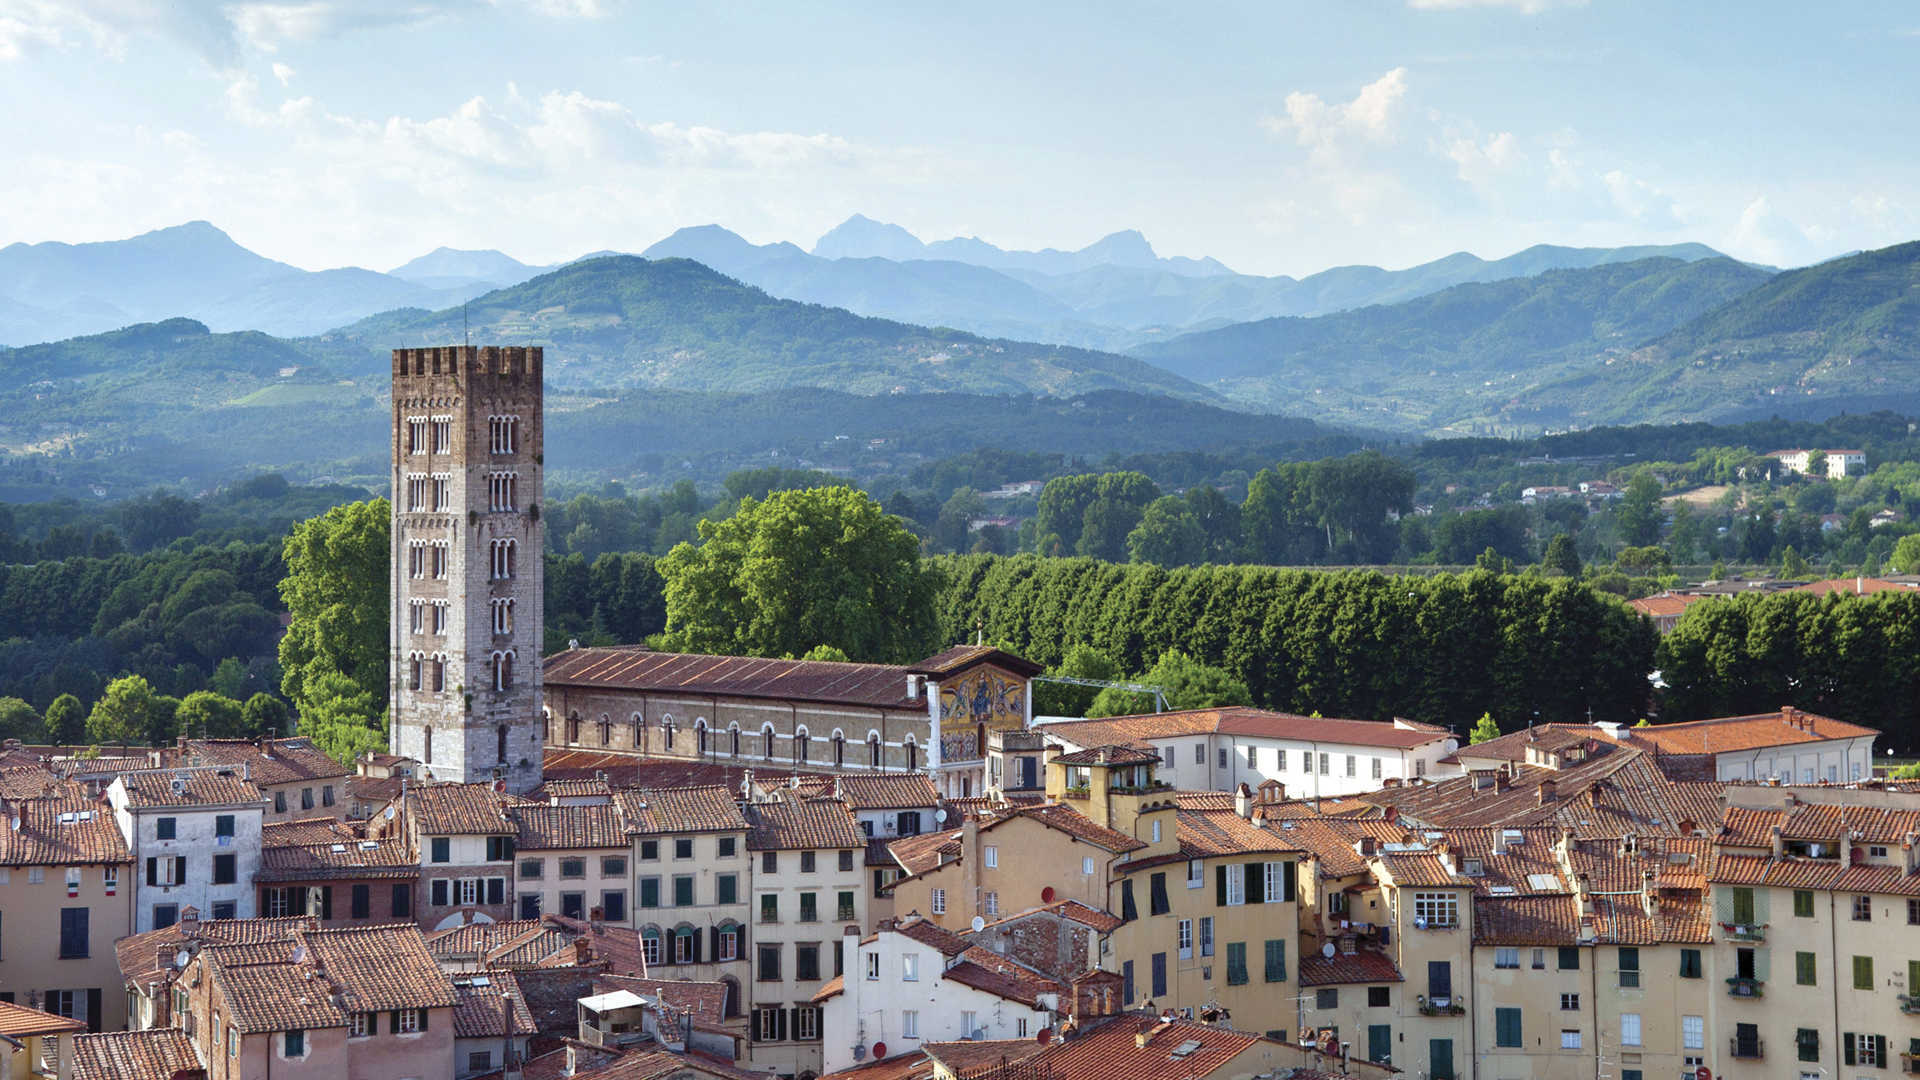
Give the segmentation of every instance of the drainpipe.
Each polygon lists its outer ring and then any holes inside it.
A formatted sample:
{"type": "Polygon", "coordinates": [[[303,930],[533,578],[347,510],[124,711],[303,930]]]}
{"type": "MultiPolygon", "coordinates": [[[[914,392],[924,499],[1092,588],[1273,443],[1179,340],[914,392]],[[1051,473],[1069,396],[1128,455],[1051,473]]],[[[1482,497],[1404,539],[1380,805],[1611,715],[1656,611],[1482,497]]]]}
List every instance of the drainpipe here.
{"type": "MultiPolygon", "coordinates": [[[[1829,899],[1830,957],[1832,957],[1832,972],[1829,982],[1831,986],[1832,1013],[1834,1020],[1833,1043],[1837,1055],[1839,1051],[1841,1036],[1839,1030],[1839,993],[1837,941],[1837,911],[1834,891],[1828,890],[1829,899]]],[[[1842,856],[1843,861],[1849,859],[1849,854],[1843,847],[1842,856]]],[[[1880,1067],[1885,1068],[1887,1063],[1881,1062],[1880,1067]]]]}

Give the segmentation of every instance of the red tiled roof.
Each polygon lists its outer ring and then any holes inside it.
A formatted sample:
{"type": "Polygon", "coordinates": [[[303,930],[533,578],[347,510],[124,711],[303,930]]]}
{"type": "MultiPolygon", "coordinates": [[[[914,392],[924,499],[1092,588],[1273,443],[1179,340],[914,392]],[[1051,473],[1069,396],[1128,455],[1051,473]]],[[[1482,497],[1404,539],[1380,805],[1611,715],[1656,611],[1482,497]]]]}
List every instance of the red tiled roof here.
{"type": "Polygon", "coordinates": [[[846,805],[837,801],[821,799],[809,800],[789,796],[776,802],[748,804],[747,813],[750,823],[746,846],[751,850],[841,849],[865,848],[865,836],[846,805]]]}
{"type": "Polygon", "coordinates": [[[1304,950],[1299,963],[1298,979],[1301,987],[1314,986],[1396,982],[1403,981],[1403,976],[1392,959],[1378,950],[1362,948],[1351,954],[1337,952],[1331,957],[1324,956],[1320,951],[1304,950]]]}
{"type": "Polygon", "coordinates": [[[1807,592],[1822,596],[1839,594],[1852,595],[1867,595],[1888,591],[1916,591],[1916,583],[1895,581],[1869,577],[1852,577],[1821,580],[1796,586],[1791,591],[1807,592]]]}
{"type": "Polygon", "coordinates": [[[454,992],[432,956],[418,927],[408,924],[301,931],[297,937],[309,957],[341,988],[340,999],[350,1011],[381,1011],[406,1008],[451,1007],[457,1003],[454,992]]]}
{"type": "Polygon", "coordinates": [[[963,1077],[975,1074],[975,1070],[990,1070],[996,1066],[1021,1062],[1043,1051],[1046,1046],[1033,1039],[928,1042],[922,1045],[921,1052],[955,1074],[963,1077]]]}
{"type": "Polygon", "coordinates": [[[540,805],[511,807],[508,815],[518,827],[517,850],[542,850],[600,848],[624,848],[630,845],[625,822],[614,804],[598,805],[540,805]]]}
{"type": "Polygon", "coordinates": [[[193,769],[121,772],[117,781],[127,793],[126,806],[135,809],[241,805],[265,802],[265,797],[253,783],[242,778],[239,768],[230,770],[193,769]]]}
{"type": "Polygon", "coordinates": [[[1206,734],[1221,734],[1403,749],[1410,749],[1452,737],[1447,732],[1425,725],[1399,726],[1394,723],[1304,716],[1245,707],[1228,707],[1048,723],[1039,729],[1079,746],[1136,745],[1149,739],[1206,734]]]}
{"type": "Polygon", "coordinates": [[[1380,860],[1396,885],[1402,887],[1441,887],[1474,886],[1473,880],[1448,868],[1438,854],[1422,852],[1382,852],[1380,860]]]}
{"type": "Polygon", "coordinates": [[[1184,857],[1214,857],[1261,853],[1291,853],[1303,850],[1286,829],[1254,824],[1232,811],[1193,811],[1176,809],[1176,833],[1184,857]]]}
{"type": "Polygon", "coordinates": [[[0,821],[0,867],[57,866],[130,863],[131,856],[110,807],[87,797],[83,788],[76,784],[64,783],[50,796],[12,802],[6,812],[19,817],[19,829],[10,828],[10,821],[0,821]]]}
{"type": "Polygon", "coordinates": [[[1124,921],[1108,912],[1094,908],[1078,900],[1068,899],[1027,909],[987,923],[988,928],[1031,917],[1037,914],[1047,914],[1057,916],[1088,927],[1102,933],[1110,933],[1124,925],[1124,921]]]}
{"type": "Polygon", "coordinates": [[[991,663],[1023,676],[1039,675],[1046,668],[1017,655],[991,646],[961,644],[950,648],[907,667],[908,672],[929,675],[941,680],[983,663],[991,663]]]}
{"type": "Polygon", "coordinates": [[[895,861],[909,874],[922,874],[937,867],[943,862],[959,858],[961,829],[953,829],[940,832],[927,833],[888,842],[888,849],[895,861]]]}
{"type": "Polygon", "coordinates": [[[73,1080],[180,1080],[182,1076],[206,1075],[193,1044],[179,1027],[78,1035],[73,1040],[73,1080]]]}
{"type": "Polygon", "coordinates": [[[1678,616],[1694,604],[1705,600],[1714,599],[1714,595],[1661,593],[1626,601],[1628,606],[1650,618],[1671,617],[1678,616]]]}
{"type": "Polygon", "coordinates": [[[1158,764],[1160,756],[1150,749],[1121,745],[1099,745],[1073,752],[1060,754],[1049,760],[1054,763],[1065,765],[1078,765],[1123,766],[1145,764],[1158,764]]]}
{"type": "Polygon", "coordinates": [[[319,817],[287,821],[262,823],[262,843],[263,847],[343,843],[363,839],[364,831],[361,825],[329,817],[319,817]]]}
{"type": "Polygon", "coordinates": [[[225,765],[237,767],[245,763],[253,784],[270,786],[309,780],[335,779],[349,775],[349,770],[319,750],[305,737],[254,740],[238,739],[189,740],[186,744],[183,763],[191,765],[225,765]]]}
{"type": "Polygon", "coordinates": [[[397,838],[379,840],[344,840],[325,844],[279,845],[261,848],[261,864],[255,879],[265,882],[295,882],[328,879],[385,879],[418,878],[421,870],[419,862],[405,843],[397,838]]]}
{"type": "Polygon", "coordinates": [[[514,835],[519,830],[508,814],[508,808],[529,801],[496,791],[490,784],[435,783],[410,786],[406,798],[406,811],[411,815],[417,830],[422,835],[498,834],[514,835]]]}
{"type": "Polygon", "coordinates": [[[1022,818],[1035,821],[1080,840],[1116,854],[1138,850],[1147,846],[1144,842],[1113,829],[1097,824],[1070,806],[1055,803],[1017,807],[981,826],[982,833],[995,829],[1010,821],[1022,818]]]}
{"type": "Polygon", "coordinates": [[[1062,993],[1065,989],[1062,984],[983,948],[973,947],[965,951],[958,962],[946,968],[940,977],[1031,1007],[1037,1007],[1039,995],[1043,993],[1062,993]]]}
{"type": "Polygon", "coordinates": [[[650,978],[626,975],[607,974],[596,976],[593,981],[595,993],[624,989],[660,999],[673,1006],[690,1010],[697,1019],[713,1025],[725,1022],[725,1002],[728,990],[724,982],[650,978]]]}
{"type": "Polygon", "coordinates": [[[1508,896],[1477,896],[1473,898],[1474,912],[1473,935],[1475,944],[1537,946],[1568,945],[1577,944],[1579,937],[1579,907],[1577,899],[1571,895],[1508,896]]]}
{"type": "Polygon", "coordinates": [[[1632,739],[1670,754],[1708,754],[1846,738],[1879,735],[1877,730],[1798,710],[1789,709],[1769,713],[1627,729],[1632,739]]]}
{"type": "Polygon", "coordinates": [[[297,930],[319,927],[317,916],[200,921],[194,928],[193,936],[189,937],[186,923],[178,923],[168,928],[122,937],[113,944],[123,981],[142,986],[171,976],[174,957],[183,947],[201,944],[252,944],[291,940],[297,930]]]}
{"type": "Polygon", "coordinates": [[[1183,1076],[1212,1076],[1243,1053],[1266,1040],[1252,1034],[1185,1020],[1163,1021],[1155,1017],[1127,1014],[1097,1025],[1071,1040],[1057,1041],[1027,1062],[1048,1070],[1052,1080],[1162,1080],[1183,1076]],[[1189,1042],[1198,1042],[1200,1047],[1176,1059],[1171,1051],[1189,1042]],[[1136,1044],[1136,1036],[1144,1031],[1150,1035],[1143,1047],[1136,1044]]]}
{"type": "Polygon", "coordinates": [[[458,1001],[453,1014],[456,1038],[472,1038],[532,1035],[539,1032],[512,971],[494,970],[453,975],[454,990],[458,1001]]]}
{"type": "Polygon", "coordinates": [[[628,835],[654,835],[667,833],[745,831],[747,823],[730,789],[718,786],[621,790],[615,798],[624,817],[628,835]]]}
{"type": "Polygon", "coordinates": [[[10,1002],[0,1001],[0,1035],[20,1037],[64,1034],[87,1031],[86,1021],[75,1020],[10,1002]]]}
{"type": "Polygon", "coordinates": [[[804,701],[888,709],[925,709],[925,702],[907,697],[907,667],[889,665],[652,652],[640,648],[573,648],[545,658],[543,680],[549,686],[613,688],[668,694],[676,693],[804,701]]]}
{"type": "Polygon", "coordinates": [[[940,804],[940,796],[929,776],[922,773],[887,773],[883,774],[854,774],[835,777],[835,792],[852,810],[931,808],[940,804]]]}

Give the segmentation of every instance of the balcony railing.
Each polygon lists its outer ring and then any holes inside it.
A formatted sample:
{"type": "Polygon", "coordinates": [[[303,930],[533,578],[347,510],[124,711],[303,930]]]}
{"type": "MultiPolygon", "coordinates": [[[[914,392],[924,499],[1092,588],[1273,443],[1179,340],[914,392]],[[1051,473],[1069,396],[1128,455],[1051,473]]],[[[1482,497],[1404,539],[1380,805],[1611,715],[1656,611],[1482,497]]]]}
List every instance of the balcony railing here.
{"type": "Polygon", "coordinates": [[[1729,1039],[1729,1053],[1732,1058],[1744,1060],[1764,1060],[1764,1041],[1757,1038],[1751,1039],[1744,1039],[1736,1036],[1729,1039]]]}
{"type": "Polygon", "coordinates": [[[1422,1016],[1459,1016],[1465,1014],[1465,1006],[1458,996],[1428,998],[1418,1006],[1422,1016]]]}
{"type": "Polygon", "coordinates": [[[1920,1056],[1910,1052],[1903,1052],[1899,1054],[1900,1064],[1899,1071],[1910,1074],[1920,1074],[1920,1056]]]}
{"type": "Polygon", "coordinates": [[[1759,998],[1764,996],[1764,981],[1756,978],[1735,976],[1726,980],[1729,987],[1728,992],[1730,996],[1740,998],[1759,998]]]}
{"type": "Polygon", "coordinates": [[[1767,924],[1747,923],[1722,923],[1721,926],[1725,935],[1729,940],[1743,942],[1760,942],[1766,939],[1767,924]]]}

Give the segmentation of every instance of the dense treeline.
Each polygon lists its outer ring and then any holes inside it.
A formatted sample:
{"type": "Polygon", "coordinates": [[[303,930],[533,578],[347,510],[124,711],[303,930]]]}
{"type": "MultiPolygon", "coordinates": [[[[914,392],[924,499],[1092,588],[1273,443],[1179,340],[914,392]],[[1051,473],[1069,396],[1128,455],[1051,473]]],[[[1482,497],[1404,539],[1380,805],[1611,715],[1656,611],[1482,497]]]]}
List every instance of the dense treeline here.
{"type": "Polygon", "coordinates": [[[1682,720],[1773,711],[1786,704],[1886,731],[1885,745],[1904,753],[1920,745],[1920,592],[1901,591],[1862,596],[1792,592],[1744,596],[1694,604],[1660,646],[1666,719],[1682,720]]]}
{"type": "Polygon", "coordinates": [[[936,560],[946,579],[936,612],[946,640],[971,640],[976,632],[1051,666],[1074,645],[1088,645],[1129,671],[1145,670],[1174,647],[1245,682],[1255,703],[1274,708],[1377,719],[1397,716],[1450,726],[1463,733],[1486,711],[1509,728],[1534,720],[1602,719],[1630,722],[1645,714],[1656,642],[1649,624],[1615,601],[1578,582],[1484,572],[1416,578],[1362,572],[1322,572],[1239,566],[1172,569],[1074,558],[968,556],[936,560]]]}

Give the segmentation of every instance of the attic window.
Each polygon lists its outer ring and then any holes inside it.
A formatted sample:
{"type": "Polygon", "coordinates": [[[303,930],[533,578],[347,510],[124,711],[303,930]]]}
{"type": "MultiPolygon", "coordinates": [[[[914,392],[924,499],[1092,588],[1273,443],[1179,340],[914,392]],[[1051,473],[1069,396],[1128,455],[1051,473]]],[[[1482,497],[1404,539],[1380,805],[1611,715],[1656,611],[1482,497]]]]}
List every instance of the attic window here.
{"type": "Polygon", "coordinates": [[[1489,887],[1489,894],[1495,896],[1513,896],[1517,894],[1517,890],[1512,885],[1495,885],[1489,887]]]}
{"type": "Polygon", "coordinates": [[[1468,876],[1479,876],[1483,874],[1484,870],[1482,859],[1464,859],[1464,873],[1468,876]]]}
{"type": "Polygon", "coordinates": [[[1558,891],[1560,884],[1556,875],[1544,873],[1528,874],[1528,882],[1531,888],[1541,891],[1558,891]]]}
{"type": "Polygon", "coordinates": [[[1521,830],[1515,829],[1505,829],[1502,833],[1503,842],[1509,845],[1515,845],[1523,842],[1524,836],[1521,830]]]}
{"type": "Polygon", "coordinates": [[[1444,838],[1444,833],[1436,830],[1429,830],[1423,833],[1426,840],[1431,841],[1438,841],[1444,838]]]}

